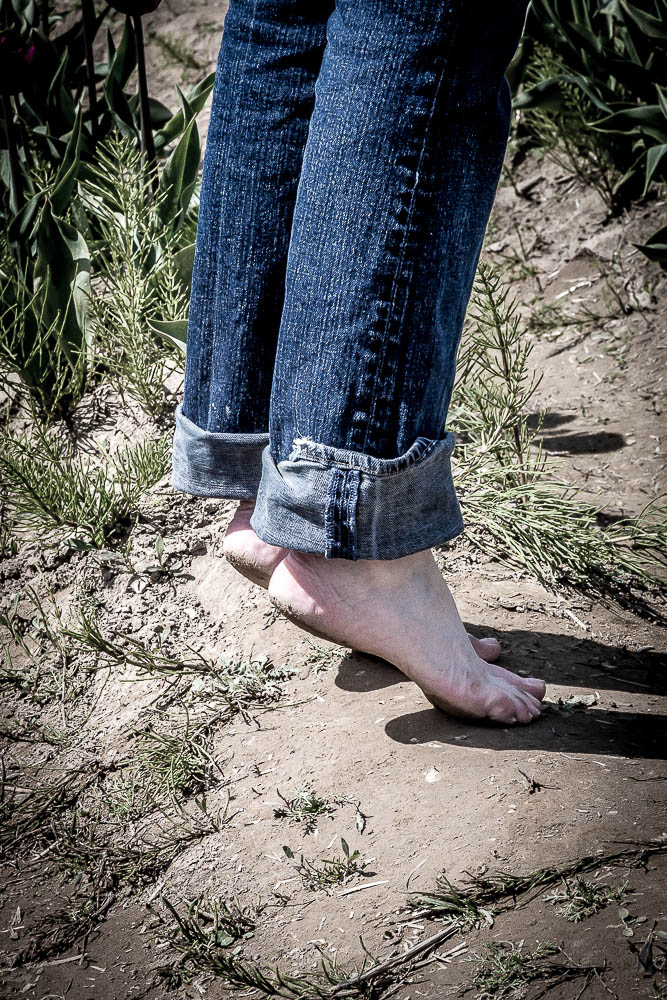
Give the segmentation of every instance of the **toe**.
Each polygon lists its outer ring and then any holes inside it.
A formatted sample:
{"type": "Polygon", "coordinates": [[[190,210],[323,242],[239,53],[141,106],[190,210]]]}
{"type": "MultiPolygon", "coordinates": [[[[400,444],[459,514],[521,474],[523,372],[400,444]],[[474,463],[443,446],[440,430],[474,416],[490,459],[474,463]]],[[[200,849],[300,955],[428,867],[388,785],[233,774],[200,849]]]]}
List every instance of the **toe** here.
{"type": "Polygon", "coordinates": [[[536,678],[525,678],[513,672],[494,664],[489,667],[496,677],[500,678],[541,701],[544,697],[546,692],[546,686],[543,680],[536,678]]]}
{"type": "Polygon", "coordinates": [[[539,700],[526,691],[519,692],[521,700],[521,705],[516,717],[520,717],[520,721],[527,723],[538,717],[541,713],[541,706],[539,700]]]}
{"type": "Polygon", "coordinates": [[[546,692],[546,684],[542,679],[536,678],[520,678],[523,682],[523,687],[531,693],[534,697],[540,701],[544,699],[546,692]]]}
{"type": "Polygon", "coordinates": [[[519,715],[522,707],[517,698],[508,693],[498,692],[487,712],[487,717],[492,721],[507,724],[512,724],[519,721],[519,715]]]}
{"type": "Polygon", "coordinates": [[[497,659],[501,652],[501,646],[497,639],[490,637],[485,637],[480,639],[470,636],[471,643],[477,654],[480,658],[486,662],[492,662],[497,659]]]}

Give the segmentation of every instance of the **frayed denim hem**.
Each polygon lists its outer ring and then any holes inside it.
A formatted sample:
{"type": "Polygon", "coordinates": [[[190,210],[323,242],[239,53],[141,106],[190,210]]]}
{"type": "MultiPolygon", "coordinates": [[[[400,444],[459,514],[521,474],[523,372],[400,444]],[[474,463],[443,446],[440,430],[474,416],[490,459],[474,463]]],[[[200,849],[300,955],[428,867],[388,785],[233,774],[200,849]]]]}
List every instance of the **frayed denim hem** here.
{"type": "Polygon", "coordinates": [[[257,495],[262,469],[262,452],[268,445],[269,433],[244,434],[215,432],[202,429],[183,414],[181,402],[175,409],[176,426],[173,439],[171,485],[177,490],[199,496],[232,499],[254,499],[257,495]]]}
{"type": "Polygon", "coordinates": [[[407,452],[394,459],[379,459],[367,454],[334,448],[304,439],[296,439],[288,460],[276,463],[267,446],[262,453],[263,470],[251,524],[258,536],[268,543],[301,551],[323,554],[328,558],[367,559],[394,559],[427,549],[456,537],[464,528],[459,505],[452,479],[450,459],[455,443],[454,434],[448,433],[441,439],[418,438],[407,452]]]}

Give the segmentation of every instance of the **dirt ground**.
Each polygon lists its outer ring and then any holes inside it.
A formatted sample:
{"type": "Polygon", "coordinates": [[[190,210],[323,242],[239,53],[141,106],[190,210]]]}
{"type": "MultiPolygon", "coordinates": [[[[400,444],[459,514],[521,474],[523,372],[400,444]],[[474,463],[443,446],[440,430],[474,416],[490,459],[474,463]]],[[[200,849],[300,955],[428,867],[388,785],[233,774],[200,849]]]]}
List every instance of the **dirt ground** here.
{"type": "MultiPolygon", "coordinates": [[[[265,905],[242,956],[288,972],[313,971],[322,952],[352,970],[368,952],[386,959],[438,932],[443,923],[405,910],[408,893],[433,891],[439,872],[454,881],[499,870],[521,874],[588,856],[667,842],[665,738],[667,640],[658,607],[644,616],[581,592],[545,588],[531,577],[487,558],[462,537],[440,556],[468,630],[502,641],[502,665],[548,681],[546,713],[530,727],[501,728],[459,723],[436,711],[398,671],[382,662],[311,639],[273,611],[265,593],[226,565],[220,547],[234,504],[175,493],[165,477],[144,499],[126,564],[92,552],[63,554],[26,541],[15,556],[0,561],[3,609],[20,593],[22,610],[31,613],[25,587],[50,588],[65,615],[85,596],[99,599],[99,627],[106,634],[211,657],[238,652],[288,671],[280,702],[210,724],[215,771],[203,813],[194,800],[185,804],[195,834],[149,882],[115,889],[86,944],[30,956],[50,922],[67,922],[76,892],[76,865],[67,879],[49,867],[54,836],[42,847],[26,832],[6,854],[1,874],[2,996],[110,1000],[163,997],[168,993],[155,970],[177,958],[164,933],[164,896],[179,909],[197,895],[265,905]],[[341,836],[368,861],[368,875],[329,891],[307,888],[282,850],[284,845],[311,861],[339,854],[341,836]],[[275,814],[283,801],[304,785],[334,804],[312,830],[275,814]],[[163,537],[171,571],[151,572],[156,536],[163,537]]],[[[502,177],[484,253],[502,272],[520,303],[541,383],[534,404],[548,411],[540,436],[560,474],[602,496],[613,513],[634,514],[665,488],[665,275],[633,246],[657,228],[666,205],[653,199],[612,220],[599,197],[552,162],[532,152],[502,177]]],[[[625,890],[598,914],[574,924],[538,888],[488,923],[453,937],[386,994],[402,1000],[443,997],[472,978],[470,959],[490,942],[522,942],[526,951],[547,940],[560,946],[571,971],[527,987],[530,1000],[546,989],[553,1000],[649,999],[666,996],[660,936],[655,938],[652,974],[638,954],[652,931],[667,932],[666,857],[657,851],[639,865],[604,863],[588,878],[625,890]]],[[[62,775],[78,774],[77,815],[91,816],[95,791],[104,788],[146,724],[182,730],[186,703],[191,726],[212,720],[219,706],[187,676],[165,678],[127,667],[93,672],[77,700],[41,704],[10,690],[2,693],[4,783],[55,785],[62,775]],[[48,725],[68,733],[63,743],[40,740],[48,725]]],[[[153,91],[166,100],[176,83],[193,81],[214,65],[225,6],[165,0],[149,27],[153,91]],[[181,54],[168,60],[163,39],[181,54]]],[[[93,439],[114,445],[143,436],[148,419],[104,386],[81,405],[93,439]]],[[[223,982],[203,971],[171,992],[175,998],[223,997],[223,982]]],[[[140,818],[124,826],[131,843],[145,833],[140,818]]],[[[39,822],[52,822],[48,807],[39,822]]]]}

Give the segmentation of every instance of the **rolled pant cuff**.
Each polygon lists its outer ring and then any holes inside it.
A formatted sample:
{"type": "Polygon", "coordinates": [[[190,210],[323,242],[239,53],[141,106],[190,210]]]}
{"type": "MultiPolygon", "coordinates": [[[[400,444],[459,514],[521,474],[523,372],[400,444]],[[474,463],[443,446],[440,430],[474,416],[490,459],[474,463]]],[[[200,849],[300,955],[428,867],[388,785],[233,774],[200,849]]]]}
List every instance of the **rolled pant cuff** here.
{"type": "Polygon", "coordinates": [[[296,439],[288,459],[276,463],[267,446],[262,453],[262,475],[251,523],[256,533],[266,542],[295,550],[324,554],[328,558],[367,559],[393,559],[414,553],[452,539],[463,531],[463,522],[452,479],[450,459],[455,443],[455,435],[448,433],[441,439],[418,438],[406,453],[394,459],[379,459],[367,454],[326,446],[307,439],[296,439]]]}
{"type": "Polygon", "coordinates": [[[269,443],[269,433],[256,433],[248,434],[215,432],[202,429],[182,413],[182,403],[178,403],[175,412],[176,423],[173,442],[171,484],[176,489],[193,495],[232,499],[254,499],[257,495],[262,469],[262,453],[269,443]]]}

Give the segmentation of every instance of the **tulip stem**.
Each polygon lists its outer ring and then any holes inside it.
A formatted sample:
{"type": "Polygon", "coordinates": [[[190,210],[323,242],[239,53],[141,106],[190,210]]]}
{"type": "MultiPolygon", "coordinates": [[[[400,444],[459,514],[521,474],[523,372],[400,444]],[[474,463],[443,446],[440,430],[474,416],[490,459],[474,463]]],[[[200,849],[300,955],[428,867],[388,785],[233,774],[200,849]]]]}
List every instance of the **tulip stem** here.
{"type": "Polygon", "coordinates": [[[137,47],[137,67],[139,87],[140,107],[140,120],[142,148],[145,154],[153,188],[157,188],[157,168],[155,147],[151,122],[148,89],[146,72],[143,29],[142,24],[142,19],[140,15],[133,15],[132,17],[137,47]]]}
{"type": "MultiPolygon", "coordinates": [[[[82,0],[82,7],[85,53],[87,77],[87,84],[91,122],[91,134],[94,142],[97,138],[99,130],[98,125],[98,114],[93,45],[95,14],[93,0],[82,0]]],[[[46,7],[46,2],[42,8],[46,7]]]]}
{"type": "Polygon", "coordinates": [[[10,95],[3,91],[2,96],[2,106],[7,140],[11,187],[10,194],[10,209],[17,214],[20,208],[22,187],[20,166],[13,113],[13,109],[10,95]]]}

